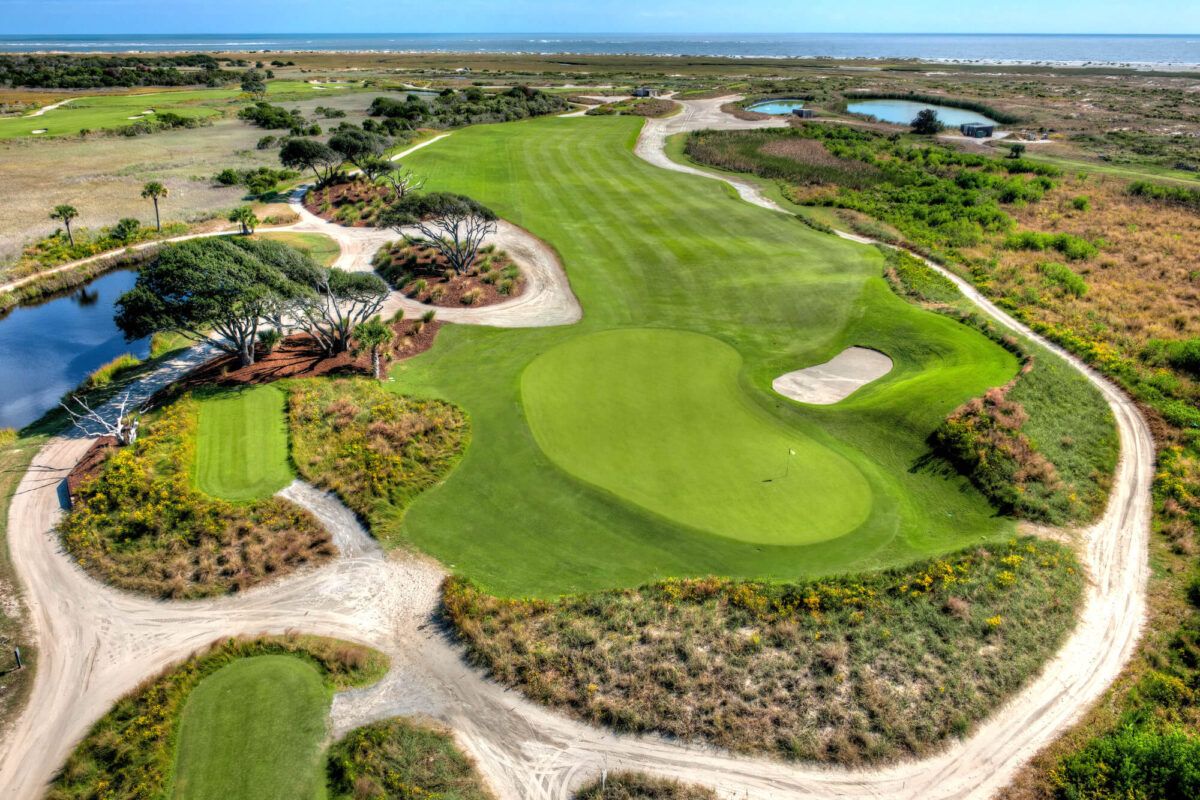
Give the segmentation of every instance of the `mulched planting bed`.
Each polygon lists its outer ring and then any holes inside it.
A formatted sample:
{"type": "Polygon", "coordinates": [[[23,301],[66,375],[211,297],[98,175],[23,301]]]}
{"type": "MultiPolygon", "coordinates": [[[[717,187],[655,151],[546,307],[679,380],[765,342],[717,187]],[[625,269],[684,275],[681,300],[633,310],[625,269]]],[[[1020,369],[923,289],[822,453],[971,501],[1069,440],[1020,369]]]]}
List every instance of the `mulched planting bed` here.
{"type": "Polygon", "coordinates": [[[952,738],[967,734],[1042,668],[1072,628],[1083,593],[1083,577],[1070,550],[1053,542],[1027,538],[961,552],[901,569],[805,583],[771,584],[713,578],[665,581],[644,587],[543,600],[502,599],[486,594],[461,576],[446,580],[442,609],[467,646],[469,657],[501,683],[584,720],[632,732],[653,732],[744,752],[851,765],[927,756],[952,738]]]}
{"type": "MultiPolygon", "coordinates": [[[[263,384],[283,379],[340,375],[371,374],[370,354],[363,353],[356,357],[349,351],[329,357],[308,334],[300,333],[287,337],[273,351],[259,354],[255,364],[241,367],[235,355],[223,355],[207,362],[191,372],[168,390],[171,394],[205,385],[230,386],[263,384]]],[[[426,323],[419,320],[403,320],[393,325],[396,335],[392,343],[389,361],[403,360],[427,351],[432,346],[442,322],[436,320],[426,323]]]]}
{"type": "Polygon", "coordinates": [[[358,179],[309,191],[304,197],[304,205],[307,210],[323,219],[350,227],[373,227],[380,212],[386,208],[391,195],[391,190],[363,179],[358,179]]]}
{"type": "Polygon", "coordinates": [[[508,301],[523,294],[526,282],[517,266],[506,252],[490,246],[482,248],[470,272],[462,275],[454,273],[444,256],[427,244],[398,241],[380,250],[373,262],[377,273],[393,287],[409,297],[425,304],[442,307],[487,306],[508,301]]]}

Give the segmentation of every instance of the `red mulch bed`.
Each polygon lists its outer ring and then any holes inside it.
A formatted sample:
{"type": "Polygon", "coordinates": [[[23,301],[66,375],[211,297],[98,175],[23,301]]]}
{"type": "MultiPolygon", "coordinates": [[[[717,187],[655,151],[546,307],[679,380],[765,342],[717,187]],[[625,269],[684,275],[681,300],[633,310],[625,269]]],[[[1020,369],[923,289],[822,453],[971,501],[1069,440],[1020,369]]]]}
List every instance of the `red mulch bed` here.
{"type": "MultiPolygon", "coordinates": [[[[435,248],[421,244],[406,245],[399,241],[381,251],[376,258],[376,270],[387,278],[390,271],[406,271],[417,275],[414,279],[397,288],[406,296],[425,304],[440,307],[482,307],[509,301],[521,295],[526,288],[526,280],[520,275],[513,279],[512,289],[509,294],[501,294],[498,288],[501,279],[499,273],[514,263],[505,251],[497,250],[491,253],[492,272],[497,278],[491,283],[485,282],[483,273],[475,270],[468,274],[448,278],[444,275],[449,269],[449,262],[435,248]],[[463,303],[463,297],[478,289],[478,298],[472,303],[463,303]],[[423,280],[427,283],[423,290],[416,291],[417,280],[423,280]],[[380,260],[386,256],[391,258],[390,266],[380,260]]],[[[490,254],[480,254],[476,261],[477,266],[490,254]]]]}
{"type": "Polygon", "coordinates": [[[94,440],[90,448],[67,476],[66,483],[69,496],[74,504],[79,488],[85,480],[95,474],[107,459],[118,447],[116,438],[112,436],[103,436],[94,440]]]}
{"type": "Polygon", "coordinates": [[[312,190],[305,195],[304,207],[313,214],[331,222],[352,227],[374,227],[374,217],[359,218],[352,223],[345,223],[337,217],[338,211],[347,206],[357,206],[364,208],[377,199],[382,198],[386,201],[390,196],[390,189],[359,179],[312,190]],[[330,204],[325,208],[326,203],[330,204]]]}

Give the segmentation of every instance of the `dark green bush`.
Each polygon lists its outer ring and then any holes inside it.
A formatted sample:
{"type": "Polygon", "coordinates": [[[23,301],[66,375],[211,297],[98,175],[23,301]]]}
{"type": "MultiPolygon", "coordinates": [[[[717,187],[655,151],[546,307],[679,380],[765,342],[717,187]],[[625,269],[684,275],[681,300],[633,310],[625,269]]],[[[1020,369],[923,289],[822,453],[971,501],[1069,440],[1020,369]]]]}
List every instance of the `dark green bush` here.
{"type": "Polygon", "coordinates": [[[1066,758],[1053,773],[1056,796],[1062,800],[1181,800],[1200,797],[1200,739],[1181,730],[1173,729],[1161,732],[1131,726],[1092,741],[1080,751],[1066,758]]]}

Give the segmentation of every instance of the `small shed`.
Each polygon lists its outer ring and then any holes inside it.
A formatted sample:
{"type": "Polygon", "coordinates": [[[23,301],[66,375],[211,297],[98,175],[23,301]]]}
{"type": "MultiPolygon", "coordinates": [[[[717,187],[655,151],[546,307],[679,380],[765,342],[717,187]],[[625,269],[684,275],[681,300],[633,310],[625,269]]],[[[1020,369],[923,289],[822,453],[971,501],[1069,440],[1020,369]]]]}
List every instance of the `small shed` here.
{"type": "Polygon", "coordinates": [[[657,89],[643,86],[635,88],[632,93],[634,97],[643,98],[658,97],[661,92],[657,89]]]}
{"type": "Polygon", "coordinates": [[[815,113],[812,109],[804,108],[796,108],[792,110],[792,114],[796,117],[804,119],[815,118],[815,113]]]}
{"type": "Polygon", "coordinates": [[[991,138],[995,132],[995,125],[984,123],[965,123],[960,126],[960,131],[963,136],[974,138],[991,138]]]}

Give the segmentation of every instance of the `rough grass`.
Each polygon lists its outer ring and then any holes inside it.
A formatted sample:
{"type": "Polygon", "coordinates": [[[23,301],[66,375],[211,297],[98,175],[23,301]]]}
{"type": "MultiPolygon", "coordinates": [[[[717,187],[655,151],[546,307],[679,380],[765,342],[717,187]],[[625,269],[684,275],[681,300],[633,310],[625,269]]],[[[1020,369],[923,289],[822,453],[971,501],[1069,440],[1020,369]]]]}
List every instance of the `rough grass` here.
{"type": "Polygon", "coordinates": [[[913,308],[891,294],[882,278],[878,253],[812,230],[788,215],[772,213],[732,198],[713,181],[654,168],[630,152],[641,122],[621,116],[546,119],[466,129],[410,156],[406,164],[430,178],[430,189],[466,192],[556,247],[585,314],[578,325],[536,330],[502,330],[448,325],[429,354],[397,364],[386,387],[408,395],[444,398],[462,407],[472,418],[472,446],[447,482],[422,495],[405,516],[401,537],[500,594],[541,595],[643,584],[672,575],[720,574],[741,577],[783,579],[900,564],[1007,534],[1011,526],[961,479],[911,469],[927,451],[926,437],[956,405],[1015,374],[1017,361],[995,344],[950,320],[913,308]],[[871,518],[853,534],[800,547],[755,546],[678,524],[558,468],[533,437],[520,394],[522,375],[536,358],[575,337],[622,328],[671,328],[720,339],[741,356],[736,397],[747,409],[849,460],[872,486],[871,518]],[[822,362],[853,343],[887,352],[897,365],[889,376],[834,407],[818,408],[789,402],[770,391],[772,379],[799,366],[822,362]]]}
{"type": "MultiPolygon", "coordinates": [[[[175,778],[176,749],[180,742],[180,718],[190,696],[209,677],[238,660],[263,656],[284,656],[309,662],[323,676],[323,692],[370,684],[382,677],[387,669],[387,658],[376,651],[344,641],[307,636],[293,636],[233,639],[221,642],[150,679],[116,703],[113,709],[96,723],[72,753],[46,793],[47,800],[80,800],[104,797],[113,800],[137,800],[170,796],[175,778]]],[[[220,717],[233,713],[255,713],[256,707],[213,709],[220,717]]],[[[192,797],[187,786],[182,785],[177,796],[192,797]]],[[[245,797],[272,796],[251,794],[245,797]]],[[[255,743],[265,748],[269,743],[255,743]]]]}
{"type": "Polygon", "coordinates": [[[332,557],[336,551],[329,534],[310,513],[278,497],[237,505],[207,495],[194,488],[191,474],[196,458],[195,452],[199,403],[187,395],[144,422],[137,443],[114,453],[95,476],[82,483],[72,510],[58,528],[65,547],[91,574],[120,588],[167,598],[199,597],[237,591],[332,557]]]}
{"type": "Polygon", "coordinates": [[[238,659],[201,681],[187,699],[179,724],[173,797],[182,800],[292,800],[322,797],[321,752],[332,694],[314,664],[287,655],[264,655],[238,659]]]}
{"type": "Polygon", "coordinates": [[[344,503],[370,524],[373,534],[386,544],[396,544],[393,534],[408,507],[419,494],[440,482],[458,461],[471,435],[467,419],[459,409],[445,402],[399,397],[384,390],[377,381],[364,379],[302,380],[291,384],[288,405],[294,461],[301,474],[314,484],[337,493],[344,503]]]}
{"type": "Polygon", "coordinates": [[[572,596],[553,601],[501,600],[483,593],[463,578],[448,579],[443,592],[444,611],[468,647],[469,657],[505,685],[584,720],[635,732],[655,732],[744,752],[851,765],[927,756],[955,737],[966,735],[1036,673],[1073,627],[1084,581],[1072,552],[1059,544],[1027,538],[994,547],[978,548],[902,569],[816,582],[773,585],[717,579],[672,580],[635,589],[572,596]]]}
{"type": "Polygon", "coordinates": [[[354,730],[332,746],[328,758],[328,787],[331,800],[414,800],[427,797],[439,800],[492,800],[493,796],[472,762],[455,744],[452,734],[443,727],[399,718],[374,723],[354,730]]]}
{"type": "Polygon", "coordinates": [[[234,502],[266,499],[290,483],[295,476],[289,462],[284,392],[275,386],[266,385],[230,390],[216,390],[197,393],[198,411],[194,474],[196,488],[212,496],[234,502]]]}
{"type": "Polygon", "coordinates": [[[574,795],[574,800],[717,800],[717,794],[708,788],[690,785],[667,779],[634,772],[620,772],[593,781],[580,788],[574,795]]]}

